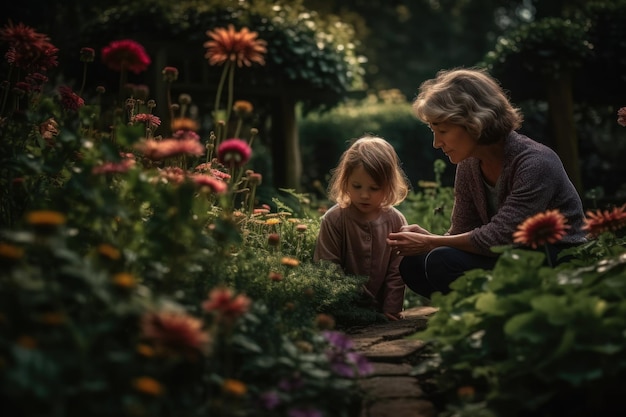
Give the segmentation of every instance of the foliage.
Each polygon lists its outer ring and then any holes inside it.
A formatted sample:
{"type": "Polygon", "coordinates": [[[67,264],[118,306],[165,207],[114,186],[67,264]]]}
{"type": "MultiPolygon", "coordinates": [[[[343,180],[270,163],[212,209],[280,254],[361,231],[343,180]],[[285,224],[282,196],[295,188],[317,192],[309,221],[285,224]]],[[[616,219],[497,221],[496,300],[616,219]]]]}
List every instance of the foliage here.
{"type": "MultiPolygon", "coordinates": [[[[335,268],[313,265],[310,258],[319,217],[296,217],[314,210],[296,212],[276,199],[276,211],[258,204],[254,193],[263,176],[246,168],[252,139],[223,140],[221,114],[214,114],[217,131],[202,139],[191,129],[171,132],[172,137],[161,137],[159,129],[171,133],[151,111],[156,104],[148,97],[125,97],[112,109],[103,109],[97,97],[85,101],[70,89],[63,90],[45,82],[32,89],[34,75],[8,66],[0,113],[1,156],[0,313],[0,399],[19,415],[126,415],[199,416],[292,415],[304,412],[350,416],[358,412],[361,396],[355,378],[370,371],[367,362],[342,341],[340,332],[330,333],[345,311],[380,321],[385,316],[352,304],[362,281],[357,277],[339,278],[335,268]],[[102,119],[112,115],[109,129],[102,119]]],[[[41,38],[32,28],[20,28],[33,41],[41,38]]],[[[178,71],[168,66],[165,90],[178,71]]],[[[12,32],[5,28],[3,40],[12,40],[12,32]]],[[[125,66],[118,61],[121,81],[125,66]]],[[[294,198],[304,204],[303,197],[294,193],[294,198]]],[[[233,113],[233,123],[243,116],[233,113]]]]}
{"type": "Polygon", "coordinates": [[[434,356],[416,368],[417,373],[435,377],[442,415],[469,416],[540,416],[561,415],[578,416],[603,414],[609,411],[619,414],[624,412],[622,380],[626,374],[623,336],[625,303],[624,267],[625,263],[624,239],[607,233],[583,246],[567,251],[571,259],[555,268],[544,267],[544,255],[538,251],[505,248],[493,271],[477,270],[469,271],[452,284],[453,292],[448,295],[435,294],[431,302],[440,309],[430,320],[427,329],[412,336],[427,341],[434,356]]]}
{"type": "Polygon", "coordinates": [[[91,42],[114,37],[151,35],[147,40],[172,42],[176,41],[190,45],[202,46],[205,31],[233,23],[238,27],[243,25],[258,33],[260,38],[268,41],[267,66],[246,72],[246,87],[266,90],[292,88],[310,108],[334,104],[341,100],[346,92],[361,88],[363,71],[355,49],[354,29],[332,16],[321,19],[315,11],[307,10],[300,1],[252,1],[236,2],[219,0],[205,1],[186,0],[181,2],[149,1],[149,7],[141,3],[124,3],[93,15],[93,21],[84,22],[82,36],[91,42]]]}
{"type": "MultiPolygon", "coordinates": [[[[427,126],[420,123],[412,113],[410,103],[396,90],[388,90],[362,99],[349,101],[328,111],[320,112],[313,112],[301,117],[299,124],[299,133],[303,154],[310,155],[306,168],[307,178],[303,178],[303,182],[309,186],[312,192],[318,192],[318,197],[323,197],[330,171],[335,165],[350,141],[365,134],[371,134],[383,137],[391,143],[399,154],[404,170],[412,184],[416,185],[419,180],[434,181],[433,164],[436,159],[436,151],[432,147],[432,135],[427,126]]],[[[453,170],[443,171],[438,172],[440,182],[447,186],[452,185],[453,170]]]]}

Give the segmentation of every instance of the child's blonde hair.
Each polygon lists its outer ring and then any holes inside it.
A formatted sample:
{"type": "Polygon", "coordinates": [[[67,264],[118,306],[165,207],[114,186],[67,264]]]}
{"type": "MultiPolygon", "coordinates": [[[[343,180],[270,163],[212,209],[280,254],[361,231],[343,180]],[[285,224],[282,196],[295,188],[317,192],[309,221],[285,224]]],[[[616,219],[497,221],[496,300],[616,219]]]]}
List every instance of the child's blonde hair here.
{"type": "Polygon", "coordinates": [[[351,202],[348,192],[348,179],[357,167],[362,166],[371,178],[386,192],[381,205],[385,209],[400,203],[406,198],[409,190],[409,183],[405,174],[401,167],[400,160],[392,145],[380,137],[366,135],[356,140],[342,155],[338,165],[332,172],[328,190],[328,197],[342,207],[350,206],[351,202]]]}

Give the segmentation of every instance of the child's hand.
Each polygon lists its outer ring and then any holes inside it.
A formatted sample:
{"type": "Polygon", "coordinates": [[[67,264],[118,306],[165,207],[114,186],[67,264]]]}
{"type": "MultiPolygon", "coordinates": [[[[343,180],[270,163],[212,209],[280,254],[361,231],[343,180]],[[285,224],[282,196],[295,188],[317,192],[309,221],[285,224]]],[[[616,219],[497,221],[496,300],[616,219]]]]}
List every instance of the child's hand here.
{"type": "Polygon", "coordinates": [[[385,312],[383,313],[389,320],[393,321],[397,321],[403,319],[404,319],[404,315],[401,313],[395,313],[385,312]]]}

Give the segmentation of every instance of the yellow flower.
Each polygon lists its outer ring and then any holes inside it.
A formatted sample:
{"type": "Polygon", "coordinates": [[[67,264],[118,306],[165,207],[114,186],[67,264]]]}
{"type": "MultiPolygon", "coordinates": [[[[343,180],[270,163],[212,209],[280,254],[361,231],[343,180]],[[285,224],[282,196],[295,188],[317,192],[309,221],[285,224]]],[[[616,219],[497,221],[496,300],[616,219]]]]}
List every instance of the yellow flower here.
{"type": "Polygon", "coordinates": [[[149,377],[138,377],[132,381],[132,385],[137,391],[153,396],[158,396],[162,395],[164,391],[164,387],[158,381],[153,378],[149,377]]]}
{"type": "Polygon", "coordinates": [[[275,225],[281,223],[280,219],[276,218],[269,218],[271,219],[267,219],[265,222],[266,225],[275,225]]]}
{"type": "Polygon", "coordinates": [[[238,380],[234,379],[225,379],[222,386],[222,389],[224,393],[239,397],[245,395],[247,391],[247,386],[242,382],[238,380]]]}

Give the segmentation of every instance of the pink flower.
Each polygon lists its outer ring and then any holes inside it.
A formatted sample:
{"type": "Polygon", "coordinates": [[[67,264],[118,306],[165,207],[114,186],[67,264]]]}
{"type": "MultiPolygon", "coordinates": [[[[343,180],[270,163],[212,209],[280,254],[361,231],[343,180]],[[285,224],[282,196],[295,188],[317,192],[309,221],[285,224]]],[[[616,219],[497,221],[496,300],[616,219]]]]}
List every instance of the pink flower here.
{"type": "Polygon", "coordinates": [[[142,336],[154,342],[157,347],[166,351],[173,351],[182,352],[192,350],[205,351],[208,347],[210,339],[208,333],[202,330],[202,321],[198,319],[183,313],[164,311],[163,312],[149,313],[143,316],[141,322],[142,336]]]}
{"type": "Polygon", "coordinates": [[[224,141],[220,144],[217,151],[217,155],[219,162],[226,166],[232,166],[239,167],[247,163],[251,156],[251,149],[247,142],[243,140],[235,138],[231,138],[224,141]]]}
{"type": "Polygon", "coordinates": [[[79,96],[68,86],[61,86],[58,88],[60,95],[61,99],[61,103],[64,110],[72,111],[76,111],[85,104],[83,99],[79,96]]]}
{"type": "Polygon", "coordinates": [[[151,114],[141,113],[137,114],[132,117],[131,122],[135,123],[138,122],[146,123],[149,127],[153,127],[160,126],[161,122],[160,118],[157,116],[151,114]]]}
{"type": "Polygon", "coordinates": [[[92,173],[97,175],[100,174],[109,174],[124,173],[128,171],[135,166],[135,160],[131,153],[129,157],[123,157],[122,161],[116,162],[106,162],[96,166],[92,167],[92,173]]]}
{"type": "Polygon", "coordinates": [[[150,58],[142,45],[135,41],[130,39],[122,39],[124,40],[114,41],[102,49],[102,60],[111,70],[118,71],[127,70],[132,72],[138,74],[146,70],[151,62],[150,58]]]}
{"type": "Polygon", "coordinates": [[[135,145],[135,149],[141,152],[148,158],[152,160],[160,160],[171,157],[181,155],[201,156],[205,150],[203,145],[194,139],[185,139],[181,140],[173,139],[167,139],[159,141],[151,139],[148,139],[135,145]]]}
{"type": "Polygon", "coordinates": [[[225,182],[209,175],[203,174],[195,174],[190,177],[194,183],[201,187],[208,187],[212,193],[217,194],[224,194],[227,190],[228,186],[225,182]]]}
{"type": "Polygon", "coordinates": [[[166,183],[172,183],[179,184],[186,180],[186,174],[184,170],[179,167],[166,167],[158,170],[159,176],[159,180],[166,183]]]}
{"type": "Polygon", "coordinates": [[[618,117],[617,121],[619,125],[626,127],[626,107],[623,107],[618,110],[618,117]]]}

